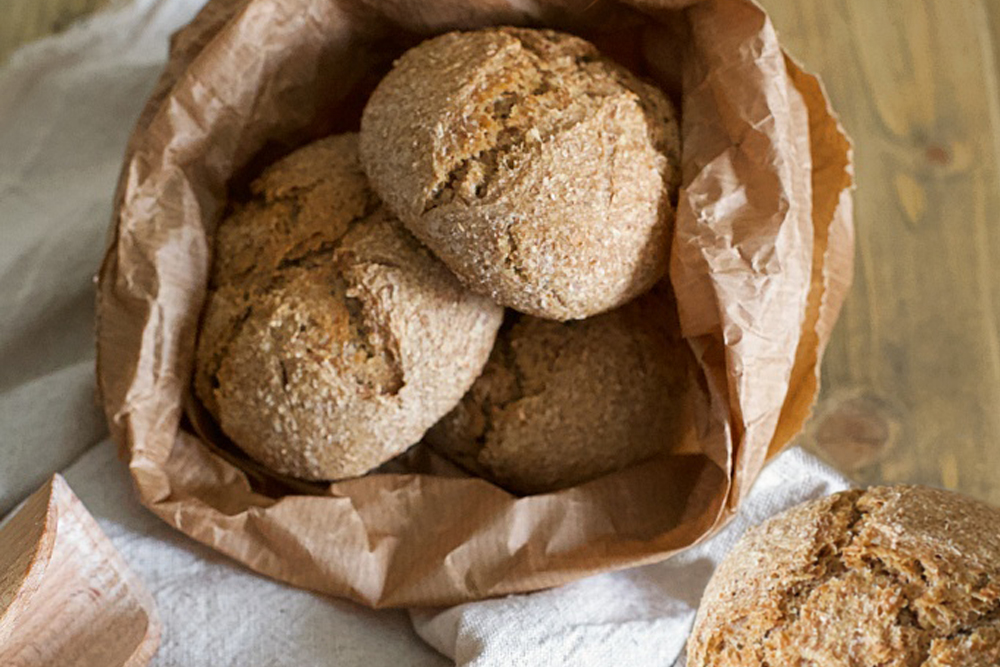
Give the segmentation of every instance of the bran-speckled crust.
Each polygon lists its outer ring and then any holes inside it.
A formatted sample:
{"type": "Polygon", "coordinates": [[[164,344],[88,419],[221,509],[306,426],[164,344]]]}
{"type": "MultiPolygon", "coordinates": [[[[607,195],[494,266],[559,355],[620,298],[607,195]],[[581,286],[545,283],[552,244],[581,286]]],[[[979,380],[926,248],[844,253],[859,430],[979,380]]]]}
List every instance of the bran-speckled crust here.
{"type": "Polygon", "coordinates": [[[430,39],[404,54],[370,97],[361,121],[361,160],[375,190],[404,223],[471,288],[521,312],[556,320],[578,319],[611,310],[650,288],[666,272],[680,170],[680,141],[676,110],[664,94],[598,53],[594,46],[580,38],[547,30],[496,28],[452,33],[430,39]]]}
{"type": "Polygon", "coordinates": [[[365,473],[418,442],[428,428],[455,405],[478,376],[490,353],[503,312],[501,307],[469,291],[381,205],[368,186],[357,157],[357,135],[339,135],[306,146],[270,167],[252,186],[253,198],[221,222],[217,235],[211,289],[197,346],[195,392],[229,438],[254,458],[278,472],[309,480],[339,479],[365,473]]]}
{"type": "Polygon", "coordinates": [[[427,442],[439,452],[474,473],[517,493],[541,493],[576,485],[671,449],[679,432],[678,414],[692,361],[686,344],[681,340],[669,288],[659,287],[614,311],[584,320],[562,323],[509,312],[486,368],[461,403],[428,433],[427,442]]]}
{"type": "Polygon", "coordinates": [[[849,491],[800,505],[749,531],[723,561],[707,587],[688,646],[688,667],[995,667],[1000,664],[1000,509],[945,491],[923,487],[901,486],[849,491]]]}

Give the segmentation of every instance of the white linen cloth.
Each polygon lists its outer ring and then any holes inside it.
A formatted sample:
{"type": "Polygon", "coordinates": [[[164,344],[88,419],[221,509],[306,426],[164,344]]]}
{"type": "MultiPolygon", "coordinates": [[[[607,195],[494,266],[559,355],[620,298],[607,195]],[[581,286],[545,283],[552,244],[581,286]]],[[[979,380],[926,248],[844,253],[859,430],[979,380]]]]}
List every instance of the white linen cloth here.
{"type": "Polygon", "coordinates": [[[0,68],[0,320],[0,516],[61,468],[66,479],[155,597],[164,627],[163,642],[153,664],[168,666],[234,665],[273,666],[310,665],[419,667],[452,664],[473,667],[509,665],[668,666],[680,658],[698,600],[715,565],[743,530],[785,507],[848,487],[848,481],[797,449],[784,454],[766,470],[737,518],[716,538],[666,563],[598,576],[550,591],[410,613],[416,630],[439,654],[417,639],[404,612],[372,610],[298,590],[261,578],[168,527],[137,503],[123,465],[118,463],[94,398],[93,277],[102,253],[115,183],[128,134],[166,59],[168,34],[191,18],[204,0],[134,0],[58,35],[25,47],[0,68]]]}

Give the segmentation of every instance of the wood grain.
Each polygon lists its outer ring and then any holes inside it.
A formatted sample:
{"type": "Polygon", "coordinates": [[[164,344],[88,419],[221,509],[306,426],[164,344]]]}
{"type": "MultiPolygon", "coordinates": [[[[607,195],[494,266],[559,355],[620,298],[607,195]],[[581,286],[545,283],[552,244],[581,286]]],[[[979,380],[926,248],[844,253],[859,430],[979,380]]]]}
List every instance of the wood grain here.
{"type": "Polygon", "coordinates": [[[996,41],[1000,3],[976,0],[763,0],[787,49],[824,79],[833,104],[855,142],[858,250],[855,283],[825,360],[822,399],[802,440],[864,483],[922,483],[955,489],[1000,504],[1000,227],[996,224],[1000,207],[1000,100],[998,94],[996,41]]]}
{"type": "Polygon", "coordinates": [[[159,645],[161,629],[153,599],[60,475],[55,476],[32,496],[0,528],[0,638],[0,665],[16,665],[20,667],[141,667],[149,663],[159,645]]]}

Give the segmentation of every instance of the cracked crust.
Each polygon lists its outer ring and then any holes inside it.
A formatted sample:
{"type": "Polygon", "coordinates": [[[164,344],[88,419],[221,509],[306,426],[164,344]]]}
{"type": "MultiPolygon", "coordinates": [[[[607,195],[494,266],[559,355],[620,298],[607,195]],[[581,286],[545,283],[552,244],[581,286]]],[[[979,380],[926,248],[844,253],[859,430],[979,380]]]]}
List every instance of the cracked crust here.
{"type": "Polygon", "coordinates": [[[579,319],[612,309],[650,288],[666,271],[679,176],[680,148],[676,111],[663,93],[599,54],[593,45],[579,38],[547,30],[498,28],[451,33],[429,40],[403,55],[372,95],[361,119],[361,157],[374,188],[400,219],[470,287],[524,313],[556,320],[579,319]]]}
{"type": "Polygon", "coordinates": [[[1000,510],[956,494],[923,487],[897,486],[844,492],[794,508],[749,531],[724,560],[707,587],[688,647],[688,664],[692,667],[982,667],[1000,665],[1000,510]]]}
{"type": "Polygon", "coordinates": [[[459,400],[483,368],[502,318],[502,308],[468,291],[382,207],[369,188],[357,160],[357,135],[341,135],[310,144],[271,166],[252,186],[253,200],[237,207],[218,227],[211,286],[196,353],[195,392],[226,434],[252,457],[279,472],[309,480],[337,479],[362,474],[404,451],[459,400]]]}
{"type": "Polygon", "coordinates": [[[660,287],[619,309],[584,321],[560,323],[509,312],[485,370],[461,403],[428,433],[427,440],[435,449],[470,471],[518,493],[541,493],[575,485],[671,449],[678,426],[679,398],[685,389],[689,359],[676,327],[674,305],[666,288],[660,287]]]}

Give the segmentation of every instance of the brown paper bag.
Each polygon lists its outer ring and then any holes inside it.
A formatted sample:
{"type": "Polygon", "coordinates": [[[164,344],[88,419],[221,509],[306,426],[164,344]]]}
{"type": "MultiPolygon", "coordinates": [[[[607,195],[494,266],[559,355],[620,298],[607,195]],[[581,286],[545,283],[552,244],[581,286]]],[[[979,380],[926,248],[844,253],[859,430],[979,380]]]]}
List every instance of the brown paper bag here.
{"type": "Polygon", "coordinates": [[[538,0],[529,4],[510,0],[211,0],[195,20],[173,38],[170,61],[131,138],[118,191],[111,243],[99,275],[98,378],[113,435],[121,445],[142,502],[174,527],[270,577],[374,606],[441,605],[558,585],[593,573],[658,561],[703,539],[729,518],[765,463],[799,432],[817,394],[819,361],[850,282],[852,255],[850,145],[829,108],[818,80],[800,70],[782,51],[766,14],[749,0],[538,0]],[[224,445],[190,399],[193,350],[209,269],[211,237],[228,191],[275,157],[330,132],[356,129],[367,94],[401,51],[438,32],[493,24],[548,26],[579,33],[637,72],[654,79],[682,101],[684,185],[680,197],[671,268],[683,332],[700,364],[702,381],[692,396],[693,441],[681,452],[557,493],[517,498],[485,481],[443,471],[418,447],[400,472],[382,472],[321,487],[276,479],[224,445]]]}

